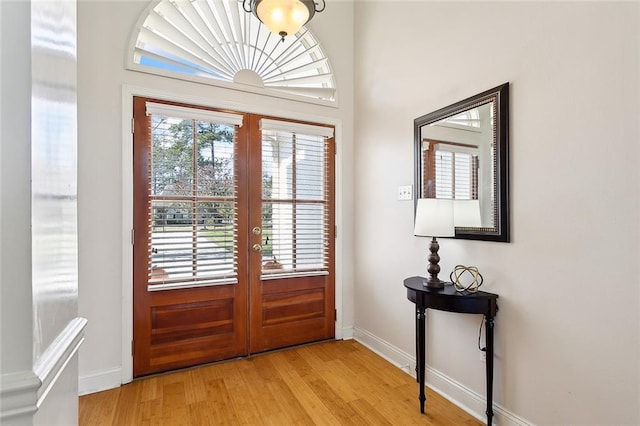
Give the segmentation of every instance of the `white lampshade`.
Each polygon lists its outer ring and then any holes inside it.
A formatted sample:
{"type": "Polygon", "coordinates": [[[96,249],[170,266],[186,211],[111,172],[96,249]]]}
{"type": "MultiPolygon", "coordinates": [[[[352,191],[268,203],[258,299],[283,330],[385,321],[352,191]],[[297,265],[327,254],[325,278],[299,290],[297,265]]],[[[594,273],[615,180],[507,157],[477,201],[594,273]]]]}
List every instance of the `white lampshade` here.
{"type": "Polygon", "coordinates": [[[450,237],[455,236],[453,200],[447,199],[423,198],[418,200],[415,220],[414,235],[418,236],[435,237],[450,237]]]}
{"type": "Polygon", "coordinates": [[[299,0],[263,0],[257,3],[256,10],[256,14],[258,17],[272,33],[278,34],[283,37],[287,35],[295,34],[310,19],[310,12],[309,7],[299,0]]]}
{"type": "Polygon", "coordinates": [[[454,225],[458,227],[481,227],[481,218],[479,200],[454,200],[454,225]]]}

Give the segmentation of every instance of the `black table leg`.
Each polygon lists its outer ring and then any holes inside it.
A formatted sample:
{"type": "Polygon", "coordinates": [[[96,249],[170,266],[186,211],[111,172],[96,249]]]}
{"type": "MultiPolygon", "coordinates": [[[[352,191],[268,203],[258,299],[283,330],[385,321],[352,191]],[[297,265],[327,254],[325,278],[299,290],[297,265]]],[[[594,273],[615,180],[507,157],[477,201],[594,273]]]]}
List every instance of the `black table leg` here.
{"type": "Polygon", "coordinates": [[[425,395],[425,365],[426,361],[425,348],[425,307],[417,307],[416,312],[416,324],[417,344],[416,348],[417,356],[417,377],[420,389],[419,392],[420,408],[420,412],[424,414],[426,396],[425,395]]]}
{"type": "Polygon", "coordinates": [[[420,324],[419,326],[420,313],[418,308],[416,306],[415,334],[415,342],[416,364],[415,366],[416,380],[418,384],[420,381],[419,368],[419,364],[418,360],[420,351],[419,332],[420,324]]]}
{"type": "Polygon", "coordinates": [[[491,425],[493,416],[492,402],[493,392],[493,374],[494,352],[494,319],[488,315],[485,315],[486,323],[486,328],[485,332],[486,336],[486,377],[487,399],[487,408],[486,412],[487,418],[487,425],[491,425]]]}

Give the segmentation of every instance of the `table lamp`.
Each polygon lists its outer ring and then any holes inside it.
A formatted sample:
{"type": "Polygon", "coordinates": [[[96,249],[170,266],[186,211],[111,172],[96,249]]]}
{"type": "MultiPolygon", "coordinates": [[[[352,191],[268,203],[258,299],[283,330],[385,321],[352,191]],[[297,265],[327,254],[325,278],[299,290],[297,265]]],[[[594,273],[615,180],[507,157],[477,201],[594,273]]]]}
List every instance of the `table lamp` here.
{"type": "Polygon", "coordinates": [[[458,199],[454,201],[454,225],[457,227],[482,227],[480,208],[479,200],[466,200],[458,199]]]}
{"type": "Polygon", "coordinates": [[[444,288],[444,282],[437,277],[440,270],[438,263],[440,259],[438,254],[439,246],[436,237],[451,237],[455,236],[453,200],[447,199],[424,198],[418,200],[416,210],[414,233],[415,236],[420,236],[433,237],[429,247],[430,253],[427,258],[429,264],[427,270],[430,276],[425,280],[424,285],[431,290],[439,290],[444,288]]]}

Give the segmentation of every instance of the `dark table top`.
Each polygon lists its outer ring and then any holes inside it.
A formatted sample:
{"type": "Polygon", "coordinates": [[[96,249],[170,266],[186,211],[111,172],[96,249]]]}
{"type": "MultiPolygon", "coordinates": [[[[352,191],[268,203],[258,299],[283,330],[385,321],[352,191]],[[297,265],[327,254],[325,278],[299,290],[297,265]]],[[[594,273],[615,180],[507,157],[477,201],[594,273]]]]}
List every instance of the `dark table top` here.
{"type": "Polygon", "coordinates": [[[425,277],[415,276],[404,279],[404,285],[408,291],[408,299],[414,303],[425,308],[429,308],[447,311],[465,313],[481,313],[493,317],[497,312],[497,300],[499,296],[496,294],[482,291],[472,292],[464,291],[459,293],[452,284],[445,285],[444,289],[438,290],[431,290],[424,285],[425,277]]]}

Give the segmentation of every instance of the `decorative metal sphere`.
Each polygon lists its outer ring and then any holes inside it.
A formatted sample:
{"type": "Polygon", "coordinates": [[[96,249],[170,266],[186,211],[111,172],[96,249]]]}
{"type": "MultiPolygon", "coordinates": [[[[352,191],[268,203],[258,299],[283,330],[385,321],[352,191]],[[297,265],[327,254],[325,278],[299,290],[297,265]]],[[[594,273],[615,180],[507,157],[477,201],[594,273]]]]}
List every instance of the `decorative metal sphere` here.
{"type": "Polygon", "coordinates": [[[456,265],[450,275],[450,279],[454,286],[457,292],[461,292],[468,291],[466,292],[474,293],[478,291],[483,282],[483,278],[477,267],[473,266],[456,265]]]}

